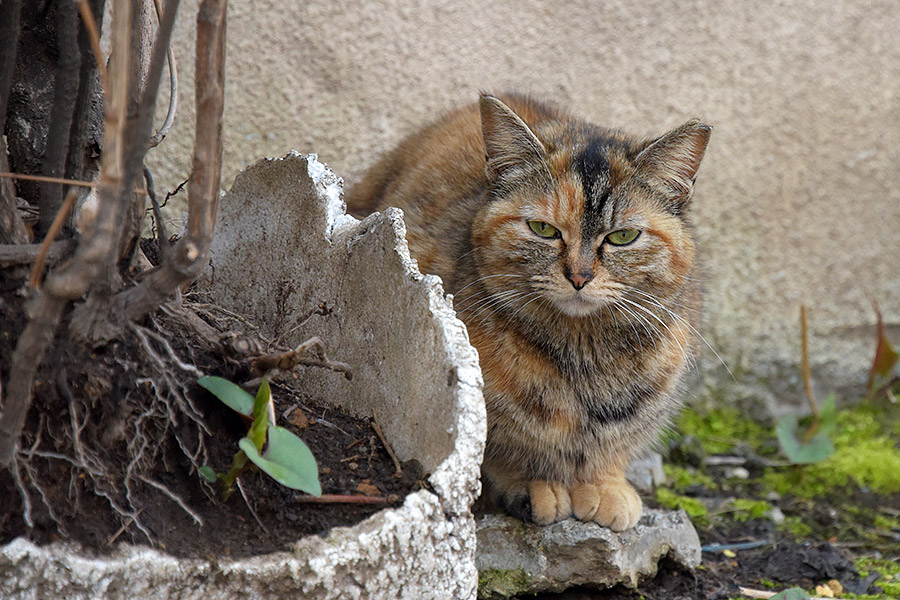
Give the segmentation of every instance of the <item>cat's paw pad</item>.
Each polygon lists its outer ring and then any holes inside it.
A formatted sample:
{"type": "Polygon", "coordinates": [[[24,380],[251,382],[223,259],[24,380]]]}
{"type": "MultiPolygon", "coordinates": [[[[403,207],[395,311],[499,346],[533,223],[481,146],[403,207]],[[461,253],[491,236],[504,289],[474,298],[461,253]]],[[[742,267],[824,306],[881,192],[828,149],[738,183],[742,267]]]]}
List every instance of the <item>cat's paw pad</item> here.
{"type": "Polygon", "coordinates": [[[568,489],[563,485],[559,483],[540,480],[535,480],[528,483],[528,491],[531,502],[532,519],[536,524],[545,525],[567,518],[572,515],[572,506],[568,489]]]}
{"type": "Polygon", "coordinates": [[[572,509],[576,518],[585,521],[592,521],[616,531],[622,531],[634,527],[641,515],[642,509],[642,501],[632,486],[623,480],[608,480],[595,483],[583,483],[577,484],[570,489],[572,509]]]}

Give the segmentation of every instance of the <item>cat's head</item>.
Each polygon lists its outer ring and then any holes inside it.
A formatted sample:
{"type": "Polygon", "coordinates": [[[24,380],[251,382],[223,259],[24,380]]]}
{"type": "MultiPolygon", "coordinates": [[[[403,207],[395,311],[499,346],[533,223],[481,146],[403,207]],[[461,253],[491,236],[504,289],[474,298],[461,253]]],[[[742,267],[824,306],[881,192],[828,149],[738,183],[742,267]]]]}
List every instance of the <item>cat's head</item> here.
{"type": "Polygon", "coordinates": [[[509,105],[492,95],[482,95],[480,105],[487,175],[491,188],[491,199],[474,220],[472,232],[479,270],[485,286],[495,292],[506,288],[519,306],[531,305],[534,310],[552,308],[569,317],[584,317],[599,312],[603,306],[629,298],[635,301],[643,292],[661,300],[674,294],[688,279],[694,259],[695,246],[685,214],[692,192],[694,181],[712,129],[699,121],[690,121],[656,139],[640,140],[566,118],[538,120],[528,123],[510,107],[514,106],[528,120],[530,112],[528,100],[509,98],[509,105]]]}

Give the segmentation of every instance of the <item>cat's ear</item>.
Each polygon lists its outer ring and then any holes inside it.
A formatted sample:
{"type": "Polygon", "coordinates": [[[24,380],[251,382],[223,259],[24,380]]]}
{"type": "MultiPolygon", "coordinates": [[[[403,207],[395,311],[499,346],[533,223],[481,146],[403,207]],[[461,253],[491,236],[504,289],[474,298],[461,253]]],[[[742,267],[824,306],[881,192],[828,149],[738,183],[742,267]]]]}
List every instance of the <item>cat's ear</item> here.
{"type": "Polygon", "coordinates": [[[689,201],[696,176],[710,137],[712,127],[697,120],[692,120],[665,134],[651,143],[639,153],[636,159],[637,171],[644,177],[657,181],[670,198],[676,211],[689,201]]]}
{"type": "Polygon", "coordinates": [[[546,151],[543,145],[523,120],[501,100],[489,94],[482,94],[480,100],[480,110],[486,162],[486,173],[490,179],[495,179],[516,169],[522,169],[529,166],[544,168],[546,151]]]}

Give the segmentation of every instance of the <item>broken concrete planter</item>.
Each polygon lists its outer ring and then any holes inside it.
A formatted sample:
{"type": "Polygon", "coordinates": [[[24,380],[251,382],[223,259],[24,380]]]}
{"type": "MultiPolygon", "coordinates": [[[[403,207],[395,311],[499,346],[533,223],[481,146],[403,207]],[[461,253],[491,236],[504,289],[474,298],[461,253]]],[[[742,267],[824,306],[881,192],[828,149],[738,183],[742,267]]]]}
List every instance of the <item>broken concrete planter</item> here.
{"type": "Polygon", "coordinates": [[[280,160],[262,160],[238,176],[231,190],[221,200],[210,275],[203,283],[217,304],[245,315],[261,327],[263,334],[295,345],[315,334],[324,340],[332,358],[351,364],[352,381],[335,372],[308,368],[302,375],[306,391],[361,416],[376,416],[400,460],[417,459],[429,474],[431,489],[411,493],[399,508],[385,509],[354,527],[335,528],[324,537],[310,536],[299,540],[290,551],[238,560],[177,559],[149,548],[123,546],[106,558],[80,555],[77,547],[58,545],[38,547],[20,538],[0,549],[0,598],[180,598],[472,598],[476,595],[475,524],[469,508],[479,492],[479,470],[485,438],[485,418],[477,356],[436,277],[420,275],[408,253],[401,212],[391,209],[360,222],[344,213],[340,179],[314,157],[292,154],[280,160]],[[310,315],[320,306],[324,315],[310,315]]]}

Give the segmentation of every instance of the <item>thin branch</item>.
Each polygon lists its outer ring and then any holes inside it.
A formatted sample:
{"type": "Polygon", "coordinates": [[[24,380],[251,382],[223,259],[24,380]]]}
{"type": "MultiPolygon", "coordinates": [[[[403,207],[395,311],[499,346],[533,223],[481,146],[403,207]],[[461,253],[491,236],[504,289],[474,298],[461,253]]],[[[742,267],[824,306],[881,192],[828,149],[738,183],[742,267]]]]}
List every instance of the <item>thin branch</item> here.
{"type": "Polygon", "coordinates": [[[227,0],[202,0],[197,17],[196,99],[197,105],[193,170],[189,184],[188,215],[186,233],[160,266],[146,274],[140,284],[120,293],[113,300],[127,319],[134,320],[155,309],[173,294],[178,287],[198,276],[208,263],[218,203],[222,150],[222,118],[224,106],[224,60],[227,0]]]}
{"type": "Polygon", "coordinates": [[[269,531],[263,523],[256,512],[244,490],[239,477],[235,478],[235,482],[244,501],[248,509],[258,524],[267,535],[269,534],[269,531]]]}
{"type": "Polygon", "coordinates": [[[373,417],[372,426],[395,465],[395,469],[394,478],[402,478],[402,468],[399,460],[387,440],[380,426],[377,421],[377,417],[373,409],[373,417]]]}
{"type": "MultiPolygon", "coordinates": [[[[167,55],[167,60],[170,84],[169,101],[166,117],[163,124],[150,140],[149,146],[151,148],[158,146],[166,136],[173,122],[177,108],[178,87],[177,68],[173,50],[170,45],[167,55]]],[[[161,18],[161,13],[160,0],[154,0],[154,4],[158,20],[161,18]]]]}
{"type": "Polygon", "coordinates": [[[100,45],[100,31],[90,6],[86,0],[74,0],[77,4],[85,28],[88,33],[88,37],[92,50],[95,62],[101,81],[102,89],[106,90],[108,87],[108,76],[100,45]]]}
{"type": "MultiPolygon", "coordinates": [[[[79,83],[81,55],[78,45],[78,18],[76,8],[72,1],[57,2],[57,20],[58,60],[54,78],[54,96],[45,152],[42,163],[42,174],[51,177],[59,177],[65,175],[65,165],[69,150],[70,135],[79,83]]],[[[48,231],[63,202],[63,190],[51,184],[42,184],[40,192],[40,214],[38,228],[42,235],[48,231]]]]}
{"type": "Polygon", "coordinates": [[[169,243],[161,210],[155,191],[152,175],[149,169],[145,166],[143,169],[145,184],[150,201],[155,221],[156,221],[157,237],[160,257],[164,259],[168,251],[169,243]]]}
{"type": "MultiPolygon", "coordinates": [[[[97,181],[86,181],[75,179],[39,175],[15,173],[9,172],[0,172],[0,178],[20,179],[21,180],[43,182],[91,188],[97,188],[101,186],[97,181]]],[[[135,188],[132,193],[147,195],[147,189],[135,188]]]]}
{"type": "Polygon", "coordinates": [[[814,395],[812,387],[811,371],[809,362],[808,341],[808,328],[807,309],[805,304],[801,304],[801,350],[802,372],[804,380],[804,385],[806,394],[812,413],[817,420],[819,416],[819,408],[814,395]]]}
{"type": "Polygon", "coordinates": [[[292,499],[293,502],[307,504],[361,504],[384,505],[393,504],[399,501],[399,497],[395,495],[383,496],[345,495],[322,494],[321,496],[301,495],[295,495],[292,499]]]}
{"type": "MultiPolygon", "coordinates": [[[[15,266],[32,265],[42,251],[43,244],[12,244],[10,245],[0,245],[0,269],[15,266]]],[[[61,259],[72,254],[77,244],[76,240],[70,239],[53,242],[50,246],[45,259],[49,264],[55,264],[61,259]]]]}
{"type": "Polygon", "coordinates": [[[30,275],[30,287],[34,290],[39,289],[41,280],[43,276],[46,258],[51,246],[66,220],[69,213],[70,213],[79,194],[77,189],[71,189],[68,193],[63,203],[50,226],[40,248],[30,275]]]}
{"type": "Polygon", "coordinates": [[[288,372],[299,366],[313,366],[327,368],[331,370],[344,373],[346,379],[352,379],[351,367],[346,363],[330,360],[325,353],[323,342],[316,336],[305,341],[292,350],[267,354],[252,358],[249,363],[251,373],[260,377],[272,371],[288,372]],[[308,355],[312,351],[312,356],[308,355]]]}

